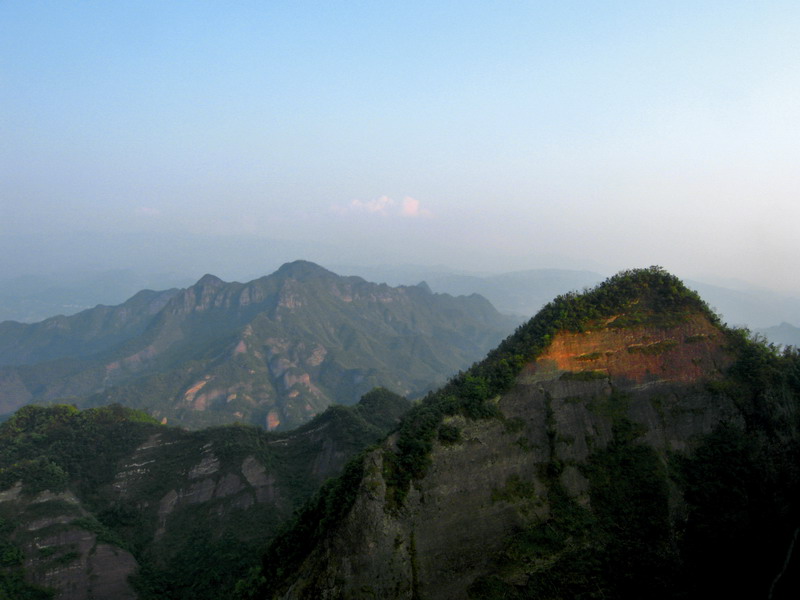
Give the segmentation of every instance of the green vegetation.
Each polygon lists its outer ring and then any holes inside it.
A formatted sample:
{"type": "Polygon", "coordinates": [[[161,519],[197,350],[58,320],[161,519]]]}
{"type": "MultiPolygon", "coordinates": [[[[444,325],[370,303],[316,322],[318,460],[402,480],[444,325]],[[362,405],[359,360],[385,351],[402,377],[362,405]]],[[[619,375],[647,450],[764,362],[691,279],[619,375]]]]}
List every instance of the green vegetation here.
{"type": "Polygon", "coordinates": [[[9,537],[15,526],[9,521],[0,517],[0,600],[51,600],[54,594],[50,591],[41,587],[28,584],[24,579],[24,571],[22,566],[24,555],[17,545],[12,542],[9,537]]]}
{"type": "MultiPolygon", "coordinates": [[[[147,414],[117,406],[79,411],[71,405],[31,406],[22,408],[0,426],[0,489],[7,489],[21,480],[24,498],[43,491],[60,492],[70,487],[82,495],[89,504],[98,501],[98,489],[112,481],[119,461],[160,427],[147,414]]],[[[20,562],[12,569],[5,558],[0,577],[0,598],[41,599],[53,597],[50,592],[24,583],[20,550],[15,550],[20,562]]],[[[78,512],[76,505],[59,500],[29,504],[22,515],[26,520],[63,515],[77,516],[78,512]]],[[[115,534],[91,518],[78,518],[68,525],[56,524],[50,528],[80,527],[98,533],[98,540],[123,545],[115,534]]],[[[57,548],[44,548],[39,558],[54,566],[69,564],[79,557],[75,550],[59,553],[57,548]]],[[[5,537],[3,555],[8,557],[11,550],[5,537]]],[[[13,526],[2,528],[1,536],[13,532],[13,526]]]]}
{"type": "MultiPolygon", "coordinates": [[[[497,417],[500,413],[491,400],[509,389],[523,365],[532,360],[547,348],[553,336],[560,331],[584,331],[613,316],[634,315],[638,323],[654,327],[670,327],[699,312],[718,325],[719,320],[695,292],[688,290],[680,280],[657,266],[647,269],[626,271],[616,275],[594,289],[582,294],[571,293],[556,298],[488,355],[486,359],[454,378],[440,390],[427,396],[405,416],[400,426],[396,452],[387,452],[385,459],[389,498],[388,505],[397,509],[401,506],[411,480],[424,475],[440,422],[444,416],[460,414],[472,419],[497,417]]],[[[603,371],[587,371],[566,375],[580,382],[608,377],[603,371]]]]}
{"type": "Polygon", "coordinates": [[[531,499],[534,497],[535,487],[533,483],[522,479],[518,475],[514,474],[507,481],[505,486],[501,489],[496,489],[492,491],[492,502],[505,501],[511,503],[521,500],[531,499]]]}
{"type": "Polygon", "coordinates": [[[600,369],[595,370],[577,371],[566,371],[560,375],[559,379],[563,381],[593,381],[597,380],[608,379],[609,376],[607,371],[600,369]]]}
{"type": "MultiPolygon", "coordinates": [[[[314,547],[340,523],[356,499],[363,473],[363,456],[359,456],[349,462],[341,476],[325,483],[309,502],[298,512],[292,522],[275,538],[262,559],[262,575],[252,582],[258,585],[255,589],[244,581],[236,587],[240,598],[268,597],[277,590],[288,574],[295,572],[314,547]]],[[[251,573],[250,580],[254,580],[251,573]]]]}
{"type": "Polygon", "coordinates": [[[445,423],[439,425],[438,436],[438,441],[444,445],[451,445],[459,443],[461,440],[461,433],[457,426],[445,423]]]}
{"type": "Polygon", "coordinates": [[[101,485],[112,480],[118,460],[139,445],[157,426],[154,420],[144,413],[116,405],[81,411],[70,405],[56,405],[49,407],[30,405],[21,409],[0,426],[0,489],[6,489],[18,481],[23,481],[25,494],[34,494],[46,489],[56,492],[64,490],[70,481],[76,481],[80,492],[89,496],[101,485]]]}
{"type": "Polygon", "coordinates": [[[21,569],[11,570],[11,571],[3,569],[0,572],[0,600],[51,600],[54,596],[53,592],[45,588],[29,584],[25,581],[21,569]]]}
{"type": "MultiPolygon", "coordinates": [[[[429,394],[406,414],[397,431],[395,449],[383,449],[384,479],[387,485],[386,506],[390,511],[401,511],[411,481],[425,476],[434,444],[445,442],[450,434],[442,427],[444,417],[458,415],[471,419],[503,418],[495,400],[513,385],[521,368],[547,348],[552,338],[560,331],[582,332],[605,324],[611,318],[620,327],[624,316],[628,322],[655,327],[669,327],[699,313],[718,324],[718,319],[696,294],[688,289],[676,278],[657,267],[624,272],[611,278],[596,288],[583,294],[572,293],[558,297],[497,347],[481,362],[455,377],[437,392],[429,394]]],[[[285,577],[293,572],[293,566],[279,569],[269,566],[279,554],[291,551],[288,539],[320,539],[327,530],[313,523],[315,515],[332,513],[345,515],[354,497],[333,495],[317,501],[315,507],[307,509],[303,522],[295,532],[290,531],[270,548],[263,575],[273,590],[280,589],[285,577]],[[332,496],[343,503],[340,507],[327,504],[332,496]]],[[[550,493],[561,498],[566,514],[581,513],[579,509],[568,502],[564,493],[558,496],[560,487],[554,484],[550,493]]],[[[578,374],[578,380],[590,380],[607,376],[603,371],[578,374]]],[[[357,487],[360,470],[353,466],[350,471],[350,486],[357,487]]],[[[299,556],[304,558],[315,544],[305,541],[299,556]]],[[[560,471],[561,465],[552,465],[553,470],[560,471]]],[[[293,561],[299,565],[301,557],[293,561]]]]}
{"type": "MultiPolygon", "coordinates": [[[[29,539],[23,525],[36,519],[68,517],[68,523],[58,522],[36,531],[36,535],[50,535],[76,528],[96,534],[97,540],[132,552],[140,567],[133,583],[141,600],[170,599],[211,600],[231,594],[237,581],[258,565],[264,546],[328,476],[338,474],[346,459],[383,438],[411,405],[407,400],[385,389],[374,389],[352,407],[334,406],[298,430],[274,434],[252,426],[232,425],[194,432],[163,426],[141,412],[116,406],[79,411],[70,405],[26,406],[0,426],[0,480],[5,490],[20,480],[24,484],[18,501],[3,503],[14,539],[29,539]],[[157,539],[159,503],[168,494],[184,495],[203,480],[187,476],[205,457],[218,461],[218,470],[208,476],[212,492],[225,477],[232,478],[230,498],[214,494],[202,502],[177,501],[157,539]],[[261,466],[277,498],[258,501],[241,469],[246,458],[261,466]],[[74,492],[80,504],[60,499],[32,502],[32,495],[44,490],[74,492]],[[120,485],[119,472],[130,474],[122,495],[111,484],[120,485]],[[134,450],[150,439],[152,444],[132,461],[134,450]]],[[[44,564],[73,562],[76,550],[55,546],[40,549],[34,558],[44,564]]],[[[9,546],[0,545],[0,556],[20,557],[13,568],[22,578],[21,552],[3,535],[9,546]]]]}
{"type": "Polygon", "coordinates": [[[683,341],[688,344],[703,342],[708,340],[709,336],[706,334],[698,334],[694,335],[686,336],[683,341]]]}
{"type": "MultiPolygon", "coordinates": [[[[560,482],[563,466],[555,459],[542,466],[540,475],[547,484],[546,500],[549,507],[549,517],[532,525],[509,538],[504,549],[496,559],[495,575],[478,578],[469,588],[469,598],[485,600],[540,598],[544,600],[567,598],[637,598],[646,590],[647,597],[668,598],[668,583],[675,566],[668,510],[668,493],[664,466],[653,448],[636,443],[637,429],[626,419],[615,419],[613,440],[607,447],[593,454],[584,470],[590,482],[591,510],[578,504],[566,491],[560,482]],[[512,584],[506,579],[527,581],[523,584],[512,584]]],[[[532,495],[533,489],[530,483],[516,479],[510,482],[502,499],[532,495]]]]}
{"type": "MultiPolygon", "coordinates": [[[[551,459],[540,468],[539,479],[545,483],[543,495],[536,498],[533,482],[515,475],[492,494],[493,501],[546,503],[549,515],[509,537],[490,574],[479,578],[469,587],[469,597],[477,599],[647,598],[763,597],[781,565],[800,521],[800,357],[794,349],[783,352],[752,338],[744,331],[726,329],[698,296],[658,268],[622,273],[584,295],[562,295],[486,357],[414,407],[400,423],[393,446],[383,448],[386,507],[402,515],[404,498],[412,481],[425,475],[433,445],[448,440],[446,416],[457,415],[470,419],[501,418],[495,399],[512,385],[521,367],[541,353],[558,331],[584,331],[599,327],[673,327],[700,313],[723,331],[722,341],[737,360],[724,380],[708,385],[704,392],[733,399],[744,420],[744,427],[725,422],[699,443],[696,452],[668,456],[643,442],[644,429],[630,421],[629,412],[637,398],[618,392],[589,400],[589,410],[612,423],[613,438],[606,446],[594,450],[579,468],[589,484],[587,503],[581,504],[566,491],[561,480],[565,467],[554,454],[558,436],[552,411],[546,415],[551,459]],[[686,514],[675,510],[679,495],[684,497],[686,514]]],[[[296,565],[315,547],[307,538],[322,539],[332,531],[310,512],[301,529],[290,530],[285,540],[298,535],[305,545],[296,565]]],[[[270,591],[281,590],[297,566],[266,569],[262,574],[270,591]]],[[[354,498],[329,496],[314,509],[337,515],[345,515],[354,498]]],[[[671,350],[679,341],[666,340],[628,350],[653,355],[671,350]]],[[[586,371],[577,375],[578,380],[598,379],[603,371],[586,371]]],[[[278,544],[270,549],[272,561],[291,548],[278,544]]],[[[358,468],[352,467],[349,486],[357,486],[358,468]]],[[[657,397],[653,404],[663,416],[665,400],[657,397]]],[[[507,421],[506,432],[515,433],[519,425],[507,421]]],[[[601,358],[589,353],[582,358],[587,362],[601,358]]],[[[696,343],[706,339],[688,337],[684,343],[696,343]]]]}
{"type": "Polygon", "coordinates": [[[658,355],[672,350],[679,343],[675,340],[670,339],[648,344],[640,344],[632,345],[627,347],[627,352],[631,354],[658,355]]]}

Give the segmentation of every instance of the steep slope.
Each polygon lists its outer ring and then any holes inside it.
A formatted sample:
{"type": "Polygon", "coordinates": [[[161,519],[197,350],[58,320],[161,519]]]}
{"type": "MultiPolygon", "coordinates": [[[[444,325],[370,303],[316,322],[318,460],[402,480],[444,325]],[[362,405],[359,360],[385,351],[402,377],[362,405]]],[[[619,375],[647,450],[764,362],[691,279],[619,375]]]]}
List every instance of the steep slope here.
{"type": "Polygon", "coordinates": [[[27,402],[44,402],[67,398],[83,407],[117,403],[142,409],[168,422],[195,427],[238,421],[262,424],[270,429],[294,427],[309,420],[334,401],[349,404],[374,387],[383,386],[403,394],[420,394],[480,357],[512,328],[514,320],[498,314],[485,299],[475,296],[457,298],[432,293],[425,286],[393,287],[369,283],[357,277],[340,277],[312,263],[299,261],[285,265],[272,275],[245,284],[224,282],[208,274],[193,286],[172,295],[140,333],[91,356],[78,355],[48,362],[0,369],[0,409],[11,410],[27,402]]]}
{"type": "Polygon", "coordinates": [[[415,407],[385,444],[346,469],[346,476],[304,510],[293,529],[274,542],[265,556],[263,575],[241,582],[241,597],[320,598],[617,598],[796,597],[798,581],[782,575],[798,563],[789,550],[800,521],[800,357],[793,353],[781,355],[721,325],[699,298],[673,277],[656,268],[619,274],[586,294],[559,297],[478,364],[415,407]]]}
{"type": "Polygon", "coordinates": [[[38,323],[26,324],[10,321],[0,322],[0,365],[28,365],[67,357],[83,358],[110,348],[143,332],[153,316],[158,313],[178,290],[159,291],[143,290],[119,306],[106,306],[100,305],[71,316],[55,316],[38,323]]]}
{"type": "Polygon", "coordinates": [[[99,305],[115,306],[124,302],[141,290],[163,290],[191,285],[195,280],[172,273],[156,273],[126,269],[96,270],[84,270],[74,264],[61,269],[51,264],[51,270],[48,274],[31,272],[19,261],[20,253],[18,248],[5,268],[0,268],[0,322],[11,320],[23,323],[37,323],[58,315],[73,315],[99,305]],[[9,267],[19,274],[13,276],[9,267]]]}
{"type": "Polygon", "coordinates": [[[332,407],[304,427],[285,434],[271,434],[253,427],[233,426],[193,432],[157,425],[146,415],[116,406],[79,412],[71,406],[25,407],[0,428],[0,544],[9,560],[0,565],[0,591],[23,590],[12,597],[39,593],[30,584],[53,589],[58,600],[141,598],[219,598],[232,591],[233,583],[257,563],[260,549],[324,480],[339,473],[347,460],[394,428],[409,402],[385,390],[373,390],[354,407],[332,407]],[[23,573],[29,584],[21,583],[23,573]]]}

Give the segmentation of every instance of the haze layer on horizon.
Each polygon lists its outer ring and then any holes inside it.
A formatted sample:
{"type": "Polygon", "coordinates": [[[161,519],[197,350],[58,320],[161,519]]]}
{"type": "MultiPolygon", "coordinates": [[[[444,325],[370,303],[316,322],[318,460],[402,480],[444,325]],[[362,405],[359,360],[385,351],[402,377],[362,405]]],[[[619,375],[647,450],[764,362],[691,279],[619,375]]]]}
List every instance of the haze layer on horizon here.
{"type": "Polygon", "coordinates": [[[0,4],[0,271],[4,274],[53,270],[62,264],[102,268],[156,266],[237,278],[242,273],[267,273],[285,259],[304,258],[324,264],[410,263],[497,272],[548,266],[606,271],[659,264],[685,278],[733,278],[800,295],[798,255],[800,114],[800,6],[795,2],[587,2],[483,3],[149,2],[80,3],[11,1],[0,4]]]}

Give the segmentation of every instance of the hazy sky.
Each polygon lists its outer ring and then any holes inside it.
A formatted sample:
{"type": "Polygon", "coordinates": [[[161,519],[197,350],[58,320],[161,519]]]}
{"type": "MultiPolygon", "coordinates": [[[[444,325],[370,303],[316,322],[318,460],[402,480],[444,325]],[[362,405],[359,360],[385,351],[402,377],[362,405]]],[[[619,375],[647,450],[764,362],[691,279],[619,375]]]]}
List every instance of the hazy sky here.
{"type": "Polygon", "coordinates": [[[800,293],[798,225],[800,217],[800,3],[747,1],[509,2],[342,2],[64,1],[0,0],[0,232],[9,269],[8,245],[18,244],[30,269],[70,258],[71,239],[94,240],[108,246],[107,261],[152,260],[141,240],[152,239],[165,266],[188,252],[198,273],[242,267],[233,240],[270,240],[272,255],[334,263],[403,262],[502,271],[539,266],[562,266],[615,269],[660,264],[684,277],[730,277],[800,293]]]}

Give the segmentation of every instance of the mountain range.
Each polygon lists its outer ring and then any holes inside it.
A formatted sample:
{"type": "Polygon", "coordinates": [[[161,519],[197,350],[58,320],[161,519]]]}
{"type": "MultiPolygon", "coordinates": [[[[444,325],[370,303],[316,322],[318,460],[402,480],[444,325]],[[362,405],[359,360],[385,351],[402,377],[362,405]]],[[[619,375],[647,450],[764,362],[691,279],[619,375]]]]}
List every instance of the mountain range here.
{"type": "MultiPolygon", "coordinates": [[[[800,521],[800,352],[773,347],[725,325],[700,297],[673,276],[656,267],[620,273],[588,291],[560,295],[477,362],[413,404],[386,389],[373,389],[352,406],[332,406],[292,432],[274,432],[239,424],[188,431],[118,404],[80,410],[70,405],[24,406],[0,426],[0,597],[70,600],[192,598],[279,599],[345,598],[516,600],[526,599],[763,597],[786,600],[800,594],[800,551],[795,550],[800,521]]],[[[226,284],[209,275],[187,290],[145,294],[137,301],[153,310],[153,322],[130,326],[134,349],[177,330],[198,343],[259,302],[240,302],[248,284],[226,284]]],[[[292,323],[291,336],[315,324],[313,310],[300,321],[291,319],[302,306],[346,309],[365,294],[409,292],[336,276],[310,263],[291,263],[271,277],[275,292],[271,317],[292,323]],[[322,289],[350,297],[339,306],[322,289]]],[[[79,337],[91,359],[119,346],[99,328],[79,337]]],[[[223,347],[237,349],[244,330],[235,328],[223,347]]],[[[24,346],[31,355],[49,351],[31,336],[24,346]]],[[[120,322],[115,308],[94,322],[120,322]]],[[[411,286],[411,295],[435,296],[424,286],[411,286]]],[[[358,306],[368,319],[375,306],[366,301],[358,306]]]]}
{"type": "Polygon", "coordinates": [[[421,395],[474,362],[512,330],[517,320],[499,313],[479,295],[460,297],[432,293],[426,285],[392,287],[370,283],[358,277],[341,277],[313,263],[296,260],[268,276],[246,283],[227,283],[210,274],[184,290],[142,291],[118,307],[99,306],[68,317],[62,316],[31,324],[3,322],[0,328],[0,408],[6,414],[26,403],[68,400],[80,406],[98,406],[114,403],[143,409],[166,422],[195,427],[238,421],[263,425],[269,429],[297,427],[333,403],[352,404],[373,387],[385,387],[403,395],[421,395]]]}
{"type": "MultiPolygon", "coordinates": [[[[540,268],[495,274],[459,272],[446,267],[400,266],[395,265],[367,266],[336,265],[330,268],[337,273],[358,275],[370,281],[385,282],[392,286],[413,286],[424,280],[434,292],[456,295],[482,294],[501,312],[527,318],[533,315],[552,298],[567,292],[592,287],[607,278],[601,272],[577,269],[540,268]]],[[[99,302],[110,305],[120,304],[140,290],[187,287],[193,282],[178,273],[155,273],[125,269],[88,272],[74,272],[64,267],[59,275],[18,275],[0,280],[0,321],[11,320],[28,323],[41,321],[58,314],[71,315],[94,306],[99,302]]],[[[737,326],[745,326],[764,335],[773,343],[800,346],[800,333],[776,332],[778,324],[785,322],[796,328],[800,323],[800,299],[792,295],[759,288],[735,281],[712,282],[687,280],[687,285],[699,293],[727,323],[737,326]]]]}

